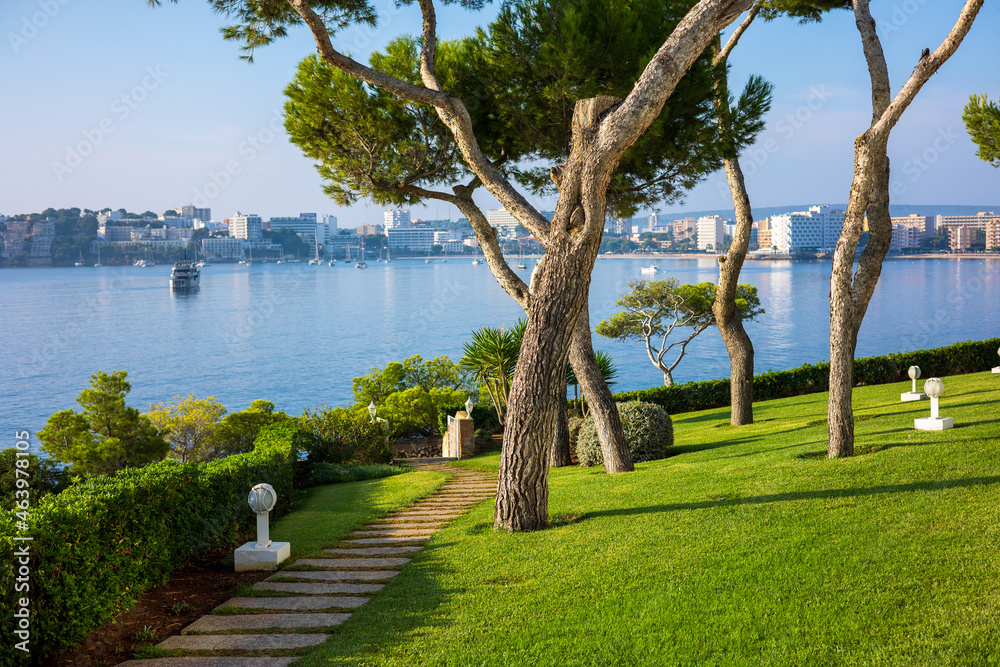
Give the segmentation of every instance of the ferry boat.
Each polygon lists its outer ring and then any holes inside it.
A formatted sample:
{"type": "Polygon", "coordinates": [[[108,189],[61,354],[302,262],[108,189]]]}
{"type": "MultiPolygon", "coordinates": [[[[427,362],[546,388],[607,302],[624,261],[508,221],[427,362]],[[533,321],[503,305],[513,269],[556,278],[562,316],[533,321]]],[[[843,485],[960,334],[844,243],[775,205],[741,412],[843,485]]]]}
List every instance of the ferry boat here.
{"type": "Polygon", "coordinates": [[[191,289],[199,286],[200,275],[200,271],[193,261],[187,259],[183,259],[175,263],[170,276],[170,286],[174,289],[191,289]]]}

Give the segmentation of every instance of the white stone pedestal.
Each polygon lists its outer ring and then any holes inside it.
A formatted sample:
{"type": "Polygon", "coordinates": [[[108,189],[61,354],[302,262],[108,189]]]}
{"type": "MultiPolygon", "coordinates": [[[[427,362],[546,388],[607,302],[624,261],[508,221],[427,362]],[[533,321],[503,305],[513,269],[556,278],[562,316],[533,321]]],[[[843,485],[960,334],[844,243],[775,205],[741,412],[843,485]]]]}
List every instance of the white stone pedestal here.
{"type": "Polygon", "coordinates": [[[279,564],[290,557],[290,542],[273,542],[266,548],[260,549],[256,548],[257,542],[252,541],[244,544],[234,551],[235,571],[239,572],[255,570],[276,570],[279,564]]]}
{"type": "Polygon", "coordinates": [[[900,398],[901,402],[916,401],[924,400],[928,398],[926,394],[922,392],[916,392],[912,391],[902,393],[900,398]]]}
{"type": "Polygon", "coordinates": [[[992,370],[992,373],[1000,374],[1000,366],[996,367],[995,366],[992,370]]]}
{"type": "Polygon", "coordinates": [[[917,430],[928,430],[932,431],[949,429],[953,428],[953,419],[946,417],[927,417],[914,419],[914,428],[917,430]]]}

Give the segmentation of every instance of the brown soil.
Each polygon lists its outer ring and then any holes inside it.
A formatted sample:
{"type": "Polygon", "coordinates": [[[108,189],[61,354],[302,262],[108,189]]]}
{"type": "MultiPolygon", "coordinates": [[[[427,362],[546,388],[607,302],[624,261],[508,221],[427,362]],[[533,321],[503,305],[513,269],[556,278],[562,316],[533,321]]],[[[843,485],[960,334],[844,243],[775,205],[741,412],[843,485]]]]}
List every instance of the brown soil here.
{"type": "Polygon", "coordinates": [[[183,628],[232,597],[242,583],[252,584],[269,576],[271,572],[234,572],[232,564],[222,566],[221,561],[231,551],[219,550],[190,561],[181,569],[174,572],[167,583],[146,592],[132,609],[119,615],[113,622],[95,631],[78,646],[48,664],[84,667],[99,665],[112,666],[133,658],[134,653],[145,646],[156,644],[170,636],[179,634],[183,628]],[[155,639],[136,639],[137,633],[143,632],[147,627],[155,634],[155,639]]]}

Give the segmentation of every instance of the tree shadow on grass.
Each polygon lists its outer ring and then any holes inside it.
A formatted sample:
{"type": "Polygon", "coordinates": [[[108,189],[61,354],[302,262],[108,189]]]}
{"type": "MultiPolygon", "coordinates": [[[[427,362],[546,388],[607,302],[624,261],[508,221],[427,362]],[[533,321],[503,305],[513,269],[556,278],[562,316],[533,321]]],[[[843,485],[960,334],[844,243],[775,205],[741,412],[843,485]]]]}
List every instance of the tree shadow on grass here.
{"type": "Polygon", "coordinates": [[[333,630],[329,639],[295,664],[305,667],[334,664],[371,664],[385,658],[392,648],[406,642],[408,637],[423,635],[434,628],[450,625],[455,621],[439,611],[451,596],[462,591],[443,587],[441,583],[448,573],[442,565],[444,558],[435,558],[435,551],[456,547],[456,542],[450,541],[428,545],[395,577],[387,581],[385,588],[375,594],[369,602],[353,612],[351,618],[333,630]]]}
{"type": "Polygon", "coordinates": [[[626,516],[712,508],[808,500],[871,496],[922,491],[938,491],[948,489],[990,485],[1000,483],[1000,476],[987,476],[935,481],[915,482],[905,484],[883,485],[873,487],[804,491],[735,498],[714,499],[710,500],[598,511],[585,513],[581,518],[583,520],[605,516],[626,516]]]}

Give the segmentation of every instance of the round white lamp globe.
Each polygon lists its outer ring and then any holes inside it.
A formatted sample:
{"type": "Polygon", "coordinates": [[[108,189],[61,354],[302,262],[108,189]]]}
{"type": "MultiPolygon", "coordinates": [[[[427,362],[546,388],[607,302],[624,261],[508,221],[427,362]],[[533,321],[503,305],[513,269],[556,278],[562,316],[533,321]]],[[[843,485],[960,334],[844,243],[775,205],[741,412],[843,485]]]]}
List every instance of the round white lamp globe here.
{"type": "Polygon", "coordinates": [[[916,366],[910,366],[908,370],[908,375],[911,379],[915,380],[921,378],[921,371],[920,367],[916,366]]]}
{"type": "Polygon", "coordinates": [[[277,497],[275,489],[270,484],[262,483],[253,487],[249,494],[248,500],[251,510],[256,514],[266,514],[272,510],[276,504],[277,497]]]}
{"type": "Polygon", "coordinates": [[[944,383],[938,378],[929,378],[924,384],[923,391],[932,398],[939,398],[944,392],[944,383]]]}

